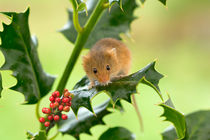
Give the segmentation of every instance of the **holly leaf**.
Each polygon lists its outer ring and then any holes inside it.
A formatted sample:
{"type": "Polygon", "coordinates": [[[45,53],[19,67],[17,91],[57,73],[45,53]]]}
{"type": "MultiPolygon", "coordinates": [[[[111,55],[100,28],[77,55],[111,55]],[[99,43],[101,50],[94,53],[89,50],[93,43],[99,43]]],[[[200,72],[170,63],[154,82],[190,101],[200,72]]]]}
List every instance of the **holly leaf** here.
{"type": "MultiPolygon", "coordinates": [[[[202,111],[197,111],[186,115],[186,121],[188,134],[186,138],[184,139],[191,140],[209,140],[210,138],[210,118],[210,111],[208,110],[200,110],[202,111]]],[[[170,127],[170,130],[168,127],[167,130],[162,133],[162,136],[163,140],[166,140],[177,139],[176,132],[174,127],[170,127]]]]}
{"type": "Polygon", "coordinates": [[[46,133],[44,130],[40,130],[39,132],[34,134],[29,131],[27,131],[27,139],[30,140],[47,140],[46,133]]]}
{"type": "Polygon", "coordinates": [[[83,77],[75,86],[73,90],[70,92],[74,94],[74,98],[72,100],[72,105],[71,107],[76,115],[80,107],[84,107],[88,109],[90,111],[94,113],[94,111],[92,108],[91,101],[93,97],[94,97],[101,92],[104,91],[109,95],[113,104],[115,104],[118,100],[122,99],[127,101],[131,103],[131,94],[136,93],[137,93],[137,91],[136,86],[140,83],[142,83],[152,87],[152,88],[156,90],[156,91],[162,100],[162,96],[159,89],[158,85],[159,81],[163,76],[155,70],[155,61],[151,63],[141,70],[128,76],[122,78],[114,81],[111,83],[105,86],[98,85],[91,89],[87,88],[90,83],[89,79],[87,77],[83,77]]]}
{"type": "Polygon", "coordinates": [[[73,136],[78,139],[79,139],[79,135],[82,133],[85,133],[91,135],[90,128],[96,125],[100,124],[104,125],[105,124],[103,120],[102,120],[104,116],[110,114],[111,112],[107,110],[110,105],[110,100],[109,100],[94,108],[95,115],[90,112],[86,109],[85,108],[81,108],[78,113],[78,117],[76,118],[73,112],[71,112],[68,114],[68,118],[67,120],[63,120],[58,123],[58,127],[59,131],[63,133],[64,134],[68,134],[73,136]]]}
{"type": "MultiPolygon", "coordinates": [[[[135,19],[134,12],[134,11],[137,7],[135,0],[123,0],[122,3],[124,11],[124,13],[119,6],[113,5],[111,10],[110,12],[107,8],[102,14],[95,27],[92,31],[88,38],[88,39],[84,47],[86,48],[90,48],[99,40],[106,37],[111,37],[120,40],[121,38],[119,34],[128,32],[130,30],[130,26],[131,22],[135,19]]],[[[73,12],[72,10],[68,10],[69,19],[67,24],[60,31],[70,42],[75,43],[77,37],[77,33],[75,27],[74,29],[73,20],[73,12]]],[[[86,11],[79,12],[79,20],[81,25],[84,26],[94,9],[98,1],[99,0],[91,0],[87,2],[87,6],[88,16],[86,15],[86,11]]],[[[122,0],[116,0],[120,2],[122,0]]]]}
{"type": "Polygon", "coordinates": [[[173,104],[169,96],[169,99],[164,103],[159,104],[159,106],[163,107],[164,111],[164,113],[160,116],[165,117],[166,117],[165,121],[171,121],[169,122],[173,123],[174,127],[176,128],[176,132],[179,139],[184,139],[187,135],[186,121],[184,115],[175,109],[173,104]]]}
{"type": "MultiPolygon", "coordinates": [[[[166,0],[158,0],[164,5],[166,5],[166,0]]],[[[146,0],[140,0],[142,4],[144,4],[146,0]]]]}
{"type": "Polygon", "coordinates": [[[35,37],[31,37],[28,22],[29,12],[28,8],[25,13],[4,12],[4,14],[10,17],[12,21],[10,25],[3,24],[3,28],[4,28],[3,32],[0,32],[0,36],[2,41],[0,48],[4,55],[6,60],[5,64],[0,68],[0,70],[13,70],[13,75],[17,80],[17,84],[13,87],[11,89],[18,91],[24,94],[26,103],[29,104],[33,104],[35,103],[49,92],[52,86],[55,79],[54,77],[47,74],[42,68],[40,61],[38,57],[37,49],[38,45],[37,39],[35,37]]]}
{"type": "Polygon", "coordinates": [[[135,135],[130,132],[130,131],[125,128],[121,127],[113,127],[115,128],[110,128],[106,131],[100,136],[99,140],[135,140],[135,135]]]}
{"type": "Polygon", "coordinates": [[[116,3],[120,6],[121,10],[123,10],[122,5],[122,0],[109,0],[109,10],[110,10],[112,6],[116,3]]]}
{"type": "Polygon", "coordinates": [[[0,72],[0,96],[1,98],[1,93],[3,89],[2,83],[2,79],[1,74],[0,72]]]}
{"type": "Polygon", "coordinates": [[[166,5],[166,1],[168,0],[158,0],[164,5],[166,5]]]}

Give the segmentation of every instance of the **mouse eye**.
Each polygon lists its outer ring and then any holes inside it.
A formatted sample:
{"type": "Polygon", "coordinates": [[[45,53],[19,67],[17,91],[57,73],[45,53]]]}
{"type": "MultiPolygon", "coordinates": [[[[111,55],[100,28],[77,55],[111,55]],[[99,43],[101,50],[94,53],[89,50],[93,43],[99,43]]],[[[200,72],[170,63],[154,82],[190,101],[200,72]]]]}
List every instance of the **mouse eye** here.
{"type": "Polygon", "coordinates": [[[95,68],[93,68],[93,73],[97,74],[95,73],[97,73],[97,69],[95,68]]]}
{"type": "Polygon", "coordinates": [[[106,68],[109,72],[110,69],[110,66],[108,65],[107,64],[106,68]]]}

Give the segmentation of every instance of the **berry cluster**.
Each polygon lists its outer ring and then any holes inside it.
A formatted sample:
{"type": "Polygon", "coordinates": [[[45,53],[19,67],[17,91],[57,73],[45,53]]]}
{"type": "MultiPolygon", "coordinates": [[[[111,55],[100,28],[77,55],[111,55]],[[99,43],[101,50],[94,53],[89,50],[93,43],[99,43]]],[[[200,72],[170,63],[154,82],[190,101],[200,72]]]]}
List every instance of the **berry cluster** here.
{"type": "Polygon", "coordinates": [[[49,127],[51,122],[53,121],[58,122],[60,119],[60,117],[64,120],[68,119],[68,116],[65,114],[60,113],[63,111],[65,112],[69,112],[71,105],[72,95],[66,88],[63,93],[63,96],[60,97],[60,95],[59,91],[54,91],[50,97],[49,99],[51,102],[50,104],[50,108],[48,108],[44,107],[42,110],[43,113],[47,115],[46,117],[40,117],[39,121],[42,123],[44,123],[45,127],[49,127]]]}

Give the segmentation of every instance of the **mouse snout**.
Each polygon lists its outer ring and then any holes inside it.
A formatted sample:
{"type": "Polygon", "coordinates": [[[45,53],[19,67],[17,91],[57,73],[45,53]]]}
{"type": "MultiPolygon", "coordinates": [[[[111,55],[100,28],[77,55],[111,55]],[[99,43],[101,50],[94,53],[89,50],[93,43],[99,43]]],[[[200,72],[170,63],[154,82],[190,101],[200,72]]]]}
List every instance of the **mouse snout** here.
{"type": "Polygon", "coordinates": [[[98,82],[102,84],[108,84],[110,80],[109,76],[107,75],[103,75],[99,77],[98,78],[98,82]]]}

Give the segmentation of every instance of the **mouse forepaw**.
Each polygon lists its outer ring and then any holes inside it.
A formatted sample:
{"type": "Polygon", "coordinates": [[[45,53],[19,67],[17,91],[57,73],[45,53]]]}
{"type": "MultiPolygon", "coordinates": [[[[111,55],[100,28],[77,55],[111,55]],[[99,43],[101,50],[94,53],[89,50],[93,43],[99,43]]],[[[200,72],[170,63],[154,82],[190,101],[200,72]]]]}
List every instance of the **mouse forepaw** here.
{"type": "Polygon", "coordinates": [[[88,89],[90,89],[94,87],[95,86],[95,82],[93,81],[91,81],[90,86],[89,84],[88,89]]]}

